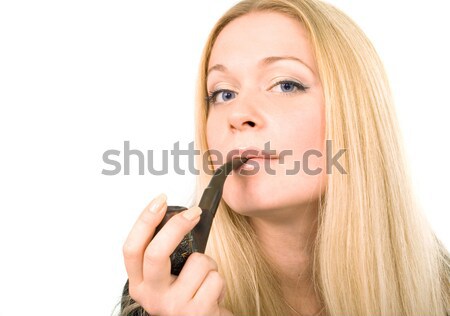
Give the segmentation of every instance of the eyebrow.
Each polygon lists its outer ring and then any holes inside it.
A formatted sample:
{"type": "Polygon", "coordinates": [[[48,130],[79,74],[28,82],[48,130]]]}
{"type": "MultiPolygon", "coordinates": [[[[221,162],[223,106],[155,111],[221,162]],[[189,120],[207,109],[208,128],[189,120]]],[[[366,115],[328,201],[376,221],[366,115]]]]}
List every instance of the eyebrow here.
{"type": "MultiPolygon", "coordinates": [[[[258,64],[262,66],[267,66],[278,61],[285,60],[290,60],[299,62],[309,69],[309,71],[313,74],[315,73],[314,72],[311,67],[302,60],[300,58],[292,56],[270,56],[261,60],[258,64]]],[[[229,70],[223,65],[221,64],[217,64],[209,68],[207,72],[207,76],[213,71],[217,71],[226,72],[229,70]]]]}

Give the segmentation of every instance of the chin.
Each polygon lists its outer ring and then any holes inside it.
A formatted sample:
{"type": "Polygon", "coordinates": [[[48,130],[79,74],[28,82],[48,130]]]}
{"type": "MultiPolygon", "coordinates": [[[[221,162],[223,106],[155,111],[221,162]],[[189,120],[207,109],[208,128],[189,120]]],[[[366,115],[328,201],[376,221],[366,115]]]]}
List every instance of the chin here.
{"type": "Polygon", "coordinates": [[[236,192],[230,191],[229,194],[224,194],[223,197],[224,200],[231,209],[235,212],[240,214],[244,216],[256,216],[259,214],[261,215],[268,212],[272,213],[281,208],[280,202],[276,195],[270,195],[261,193],[261,191],[251,190],[244,192],[236,192]]]}
{"type": "Polygon", "coordinates": [[[313,205],[316,205],[321,193],[318,186],[310,184],[306,186],[299,185],[297,190],[283,190],[266,182],[265,185],[259,183],[247,184],[243,187],[242,183],[230,181],[224,189],[223,198],[229,207],[235,212],[244,216],[270,216],[281,212],[290,217],[293,213],[297,213],[299,209],[313,205]]]}

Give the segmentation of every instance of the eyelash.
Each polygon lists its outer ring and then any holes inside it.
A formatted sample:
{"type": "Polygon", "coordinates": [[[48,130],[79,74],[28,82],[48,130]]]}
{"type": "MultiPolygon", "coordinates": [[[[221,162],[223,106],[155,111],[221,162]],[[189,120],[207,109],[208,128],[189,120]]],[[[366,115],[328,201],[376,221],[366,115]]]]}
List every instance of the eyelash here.
{"type": "Polygon", "coordinates": [[[234,91],[227,89],[221,89],[210,92],[206,98],[207,104],[212,104],[216,103],[214,101],[217,95],[223,92],[231,92],[235,93],[234,91]]]}
{"type": "MultiPolygon", "coordinates": [[[[277,82],[271,87],[272,90],[272,88],[281,84],[290,83],[294,85],[298,90],[295,92],[304,92],[310,88],[301,83],[296,81],[290,80],[282,80],[277,82]]],[[[280,93],[287,94],[292,94],[292,92],[282,92],[280,93]]]]}
{"type": "MultiPolygon", "coordinates": [[[[279,92],[286,95],[294,93],[303,92],[307,91],[310,88],[299,82],[291,80],[281,80],[277,82],[269,89],[271,89],[281,84],[290,83],[294,85],[298,90],[293,92],[279,92]]],[[[205,98],[208,104],[212,104],[216,103],[214,101],[217,95],[223,92],[228,92],[237,93],[233,91],[228,89],[221,89],[210,92],[205,98]]]]}

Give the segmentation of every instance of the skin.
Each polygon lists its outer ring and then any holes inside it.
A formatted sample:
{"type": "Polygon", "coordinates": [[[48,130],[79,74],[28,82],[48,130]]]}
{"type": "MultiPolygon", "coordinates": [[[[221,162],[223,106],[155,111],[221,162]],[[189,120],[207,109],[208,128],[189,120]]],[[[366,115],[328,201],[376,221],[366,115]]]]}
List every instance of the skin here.
{"type": "MultiPolygon", "coordinates": [[[[213,47],[209,68],[219,64],[227,68],[219,67],[209,73],[207,84],[208,90],[229,89],[233,98],[224,102],[215,102],[210,108],[207,124],[208,148],[218,150],[225,158],[232,149],[243,146],[258,146],[262,148],[268,140],[278,156],[281,150],[292,150],[292,154],[285,156],[283,164],[280,159],[269,160],[270,166],[275,172],[274,176],[262,168],[251,176],[232,172],[225,184],[223,198],[236,212],[248,216],[263,248],[280,272],[283,290],[287,301],[300,313],[307,315],[317,312],[321,307],[311,288],[310,260],[312,245],[316,232],[317,210],[317,200],[324,191],[326,178],[325,171],[313,176],[300,172],[287,176],[285,171],[294,169],[294,161],[301,161],[305,151],[313,149],[323,152],[324,126],[324,103],[313,56],[303,28],[297,21],[276,13],[252,13],[236,19],[224,28],[213,47]],[[288,91],[276,84],[280,79],[304,83],[309,88],[304,92],[295,92],[289,83],[285,87],[288,91]],[[290,60],[279,60],[263,65],[258,62],[269,56],[291,56],[302,60],[311,70],[298,61],[290,60]]],[[[231,316],[231,312],[221,307],[226,289],[224,279],[219,275],[216,262],[206,254],[195,253],[190,256],[178,277],[170,275],[170,255],[183,238],[199,221],[199,207],[194,207],[171,218],[155,236],[155,229],[164,216],[167,208],[166,198],[164,194],[155,199],[144,209],[131,230],[123,246],[124,261],[128,276],[130,296],[150,314],[159,316],[186,315],[231,316]]],[[[309,157],[309,168],[313,170],[319,167],[324,170],[324,159],[309,157]]]]}
{"type": "Polygon", "coordinates": [[[162,194],[157,197],[143,210],[129,234],[123,246],[124,261],[129,280],[129,294],[137,302],[151,315],[156,316],[195,315],[232,316],[232,313],[219,305],[223,300],[225,292],[225,282],[218,272],[217,263],[209,256],[199,253],[194,253],[190,255],[178,277],[170,274],[170,255],[188,232],[192,230],[199,221],[201,211],[200,207],[194,207],[172,217],[155,236],[155,229],[162,220],[167,210],[166,196],[162,194]]]}
{"type": "Polygon", "coordinates": [[[264,150],[264,144],[270,141],[270,149],[275,150],[278,156],[282,150],[292,150],[292,155],[285,156],[283,164],[281,159],[257,160],[260,169],[251,175],[236,173],[231,174],[225,183],[223,199],[235,212],[248,216],[264,249],[281,273],[283,290],[287,301],[299,312],[306,315],[319,311],[321,306],[312,289],[310,262],[312,246],[316,232],[318,201],[326,186],[325,158],[309,157],[309,169],[322,168],[322,172],[313,176],[301,169],[293,175],[287,175],[287,170],[293,170],[295,161],[303,162],[303,154],[311,149],[320,151],[326,158],[324,150],[325,117],[323,92],[311,46],[305,29],[298,21],[279,13],[259,12],[245,15],[231,22],[219,35],[212,50],[208,66],[207,89],[211,97],[207,123],[207,139],[209,148],[221,153],[224,158],[234,149],[245,146],[256,146],[264,150]],[[288,57],[288,59],[272,59],[268,62],[260,63],[268,57],[288,57]],[[272,175],[264,165],[265,161],[275,171],[272,175]],[[307,87],[306,91],[296,88],[294,82],[307,87]],[[277,84],[280,80],[287,81],[282,84],[277,84]]]}

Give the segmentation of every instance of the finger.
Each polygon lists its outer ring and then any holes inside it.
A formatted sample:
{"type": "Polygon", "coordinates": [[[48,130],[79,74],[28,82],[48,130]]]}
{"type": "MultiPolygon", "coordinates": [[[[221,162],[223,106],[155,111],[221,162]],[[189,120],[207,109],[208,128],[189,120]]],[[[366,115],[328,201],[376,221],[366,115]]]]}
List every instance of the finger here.
{"type": "Polygon", "coordinates": [[[194,228],[194,227],[199,221],[202,210],[197,206],[195,206],[178,214],[173,216],[161,229],[153,238],[144,253],[144,265],[143,269],[144,275],[144,280],[153,284],[157,283],[163,280],[168,281],[168,277],[170,270],[170,256],[175,250],[186,234],[194,228]]]}
{"type": "Polygon", "coordinates": [[[225,286],[225,282],[224,280],[217,271],[209,271],[209,272],[204,281],[198,290],[193,299],[193,304],[217,304],[223,289],[225,286]]]}
{"type": "Polygon", "coordinates": [[[173,292],[175,293],[174,297],[179,297],[186,301],[188,301],[192,299],[199,288],[204,281],[207,275],[211,271],[217,271],[218,269],[217,263],[210,257],[204,254],[194,252],[189,256],[178,277],[173,284],[173,292]]]}
{"type": "Polygon", "coordinates": [[[150,202],[140,215],[130,232],[123,246],[123,252],[125,265],[130,283],[135,284],[140,283],[143,279],[143,257],[146,248],[154,234],[155,229],[162,219],[167,208],[166,199],[165,194],[161,194],[150,202]]]}

